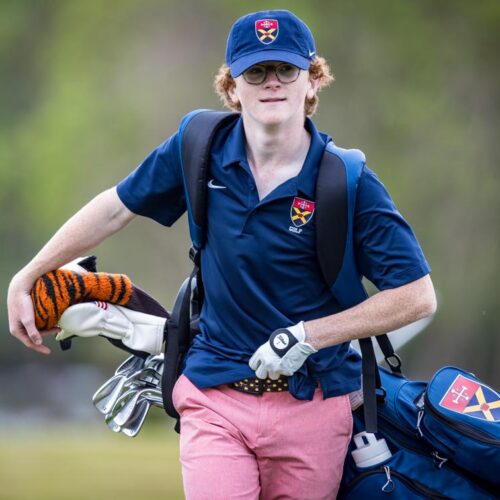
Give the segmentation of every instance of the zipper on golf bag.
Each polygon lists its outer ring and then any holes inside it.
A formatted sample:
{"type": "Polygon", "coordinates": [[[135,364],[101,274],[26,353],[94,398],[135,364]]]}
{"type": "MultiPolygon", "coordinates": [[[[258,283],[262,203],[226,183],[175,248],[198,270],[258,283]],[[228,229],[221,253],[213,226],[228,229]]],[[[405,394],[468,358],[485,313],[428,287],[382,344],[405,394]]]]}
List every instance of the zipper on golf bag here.
{"type": "Polygon", "coordinates": [[[421,427],[423,418],[426,411],[435,419],[439,421],[444,425],[448,426],[456,430],[462,434],[473,439],[492,446],[500,446],[500,440],[486,435],[483,433],[474,430],[463,424],[445,416],[438,411],[431,402],[426,391],[423,395],[423,405],[419,412],[417,427],[418,432],[422,437],[423,433],[420,427],[421,427]]]}
{"type": "Polygon", "coordinates": [[[416,427],[420,438],[426,442],[443,456],[471,475],[487,489],[497,492],[500,485],[500,477],[498,473],[500,469],[500,396],[495,390],[484,384],[472,374],[455,367],[444,367],[437,372],[428,384],[426,388],[415,401],[415,406],[418,411],[416,427]]]}
{"type": "Polygon", "coordinates": [[[348,493],[341,498],[350,499],[360,498],[355,491],[356,486],[363,481],[365,481],[369,478],[373,477],[373,481],[370,485],[371,492],[369,498],[374,499],[381,498],[385,498],[390,495],[394,495],[395,498],[402,499],[422,498],[436,500],[452,500],[451,497],[443,495],[439,492],[429,488],[420,483],[413,480],[394,470],[389,466],[385,465],[373,470],[367,471],[360,474],[347,485],[346,490],[348,493]],[[399,487],[401,484],[406,487],[406,491],[401,492],[399,487]],[[349,494],[353,494],[352,498],[349,494]],[[380,476],[380,481],[377,480],[380,476]],[[378,486],[379,489],[374,489],[378,486]],[[408,496],[414,494],[415,496],[408,496]]]}
{"type": "MultiPolygon", "coordinates": [[[[415,440],[415,436],[406,429],[386,417],[382,415],[379,415],[380,427],[380,433],[386,437],[395,444],[396,447],[409,449],[411,451],[427,457],[434,456],[433,452],[427,445],[423,443],[417,447],[416,442],[421,443],[415,440]],[[409,440],[404,440],[393,431],[391,427],[396,429],[400,433],[407,437],[409,440]]],[[[438,468],[442,467],[442,463],[438,464],[438,468]]]]}
{"type": "Polygon", "coordinates": [[[398,499],[426,498],[437,499],[470,500],[493,500],[498,498],[494,489],[488,490],[484,484],[478,485],[477,478],[473,478],[458,467],[448,461],[443,461],[439,455],[428,448],[423,442],[421,446],[408,446],[407,442],[400,439],[394,432],[388,431],[388,424],[380,418],[380,436],[385,436],[393,453],[392,457],[384,463],[366,470],[356,467],[352,456],[348,456],[344,472],[348,474],[341,488],[338,498],[346,500],[356,500],[360,498],[368,498],[372,499],[383,498],[388,494],[392,494],[398,499]],[[397,486],[398,482],[404,484],[407,489],[403,491],[397,486]],[[386,479],[383,483],[381,476],[384,472],[386,479]],[[394,485],[390,483],[389,478],[393,479],[394,485]],[[378,492],[380,496],[376,496],[374,490],[378,492]]]}
{"type": "MultiPolygon", "coordinates": [[[[472,482],[477,482],[477,477],[475,477],[467,471],[453,463],[433,448],[427,442],[420,440],[416,441],[416,434],[412,433],[387,417],[379,414],[380,432],[383,435],[398,448],[404,448],[428,458],[431,457],[436,468],[441,469],[444,465],[453,472],[462,476],[466,479],[472,482]],[[409,439],[403,439],[393,431],[393,427],[401,434],[409,439]]],[[[486,486],[484,489],[484,495],[490,495],[491,493],[486,486]]]]}
{"type": "Polygon", "coordinates": [[[426,442],[421,440],[415,441],[415,435],[393,421],[382,415],[379,416],[380,433],[384,436],[394,445],[398,448],[405,448],[415,453],[423,456],[427,458],[432,457],[433,462],[437,469],[441,469],[444,466],[453,472],[463,477],[467,480],[475,484],[478,490],[483,490],[482,493],[485,497],[491,496],[493,491],[487,484],[481,484],[481,487],[477,486],[478,478],[449,460],[438,451],[434,449],[426,442]],[[409,439],[404,440],[391,429],[394,428],[400,433],[409,439]],[[415,443],[419,443],[418,447],[415,443]]]}

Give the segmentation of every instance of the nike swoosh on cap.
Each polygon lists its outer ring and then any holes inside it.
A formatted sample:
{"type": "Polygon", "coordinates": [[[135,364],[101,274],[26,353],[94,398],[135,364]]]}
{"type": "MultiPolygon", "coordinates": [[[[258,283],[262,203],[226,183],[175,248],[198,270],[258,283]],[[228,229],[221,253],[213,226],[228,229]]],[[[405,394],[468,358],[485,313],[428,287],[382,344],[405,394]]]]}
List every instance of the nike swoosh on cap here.
{"type": "Polygon", "coordinates": [[[215,183],[214,179],[211,179],[208,183],[208,187],[214,189],[226,189],[226,186],[220,185],[215,183]]]}

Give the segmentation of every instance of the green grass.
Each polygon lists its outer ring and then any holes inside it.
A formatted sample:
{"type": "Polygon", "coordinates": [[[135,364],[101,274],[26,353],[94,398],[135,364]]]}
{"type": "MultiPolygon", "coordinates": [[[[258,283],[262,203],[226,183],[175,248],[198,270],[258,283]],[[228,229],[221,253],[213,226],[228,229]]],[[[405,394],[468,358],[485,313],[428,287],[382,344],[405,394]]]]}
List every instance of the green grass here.
{"type": "Polygon", "coordinates": [[[152,499],[161,498],[171,500],[183,498],[180,465],[178,459],[178,436],[168,428],[171,420],[163,424],[145,425],[140,434],[132,439],[120,434],[115,434],[105,428],[100,429],[54,428],[42,432],[6,433],[4,429],[0,430],[0,498],[7,500],[44,500],[115,499],[119,500],[148,498],[152,499]]]}

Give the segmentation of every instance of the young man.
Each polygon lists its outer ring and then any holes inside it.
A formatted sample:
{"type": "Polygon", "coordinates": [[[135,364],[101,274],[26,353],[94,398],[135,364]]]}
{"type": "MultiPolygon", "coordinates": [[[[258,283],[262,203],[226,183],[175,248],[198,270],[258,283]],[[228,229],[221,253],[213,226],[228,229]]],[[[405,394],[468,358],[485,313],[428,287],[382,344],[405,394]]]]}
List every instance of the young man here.
{"type": "MultiPolygon", "coordinates": [[[[201,330],[188,354],[185,369],[174,390],[174,402],[181,416],[181,459],[187,499],[271,498],[335,498],[352,429],[349,395],[360,388],[360,358],[349,347],[349,340],[385,333],[434,312],[435,298],[428,266],[413,233],[374,174],[365,166],[358,184],[354,220],[356,263],[359,271],[382,291],[357,305],[343,311],[323,280],[316,258],[314,208],[316,176],[329,137],[318,132],[309,117],[317,107],[317,91],[332,79],[327,65],[317,54],[310,29],[289,11],[264,11],[243,16],[233,25],[227,41],[226,62],[216,79],[216,87],[227,105],[242,112],[239,120],[217,132],[211,152],[207,206],[208,228],[207,241],[200,258],[206,293],[200,323],[201,330]]],[[[148,216],[169,227],[186,209],[177,133],[152,152],[136,170],[115,187],[99,195],[73,217],[55,235],[40,252],[11,282],[8,301],[11,333],[27,346],[41,353],[49,353],[33,323],[29,291],[36,277],[81,255],[124,226],[136,215],[148,216]]]]}

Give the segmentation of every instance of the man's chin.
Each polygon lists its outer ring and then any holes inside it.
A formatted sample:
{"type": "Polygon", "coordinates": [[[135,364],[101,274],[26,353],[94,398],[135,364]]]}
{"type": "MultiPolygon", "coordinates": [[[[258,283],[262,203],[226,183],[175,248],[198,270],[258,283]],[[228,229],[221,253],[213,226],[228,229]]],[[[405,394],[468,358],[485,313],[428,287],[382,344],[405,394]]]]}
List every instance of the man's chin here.
{"type": "Polygon", "coordinates": [[[258,115],[258,119],[263,125],[270,126],[275,126],[285,122],[288,118],[287,114],[278,110],[268,110],[258,115]]]}

